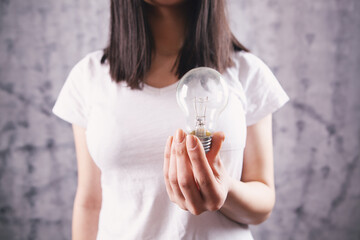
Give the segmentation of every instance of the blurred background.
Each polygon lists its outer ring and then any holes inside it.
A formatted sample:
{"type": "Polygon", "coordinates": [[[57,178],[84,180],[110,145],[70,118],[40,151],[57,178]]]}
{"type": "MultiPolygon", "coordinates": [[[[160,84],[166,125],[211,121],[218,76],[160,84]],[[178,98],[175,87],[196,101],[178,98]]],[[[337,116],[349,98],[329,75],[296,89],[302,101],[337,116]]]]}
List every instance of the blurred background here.
{"type": "MultiPolygon", "coordinates": [[[[360,0],[265,0],[261,1],[247,0],[229,0],[230,22],[235,35],[253,52],[269,65],[292,100],[274,116],[275,169],[277,192],[277,203],[272,215],[265,223],[251,228],[256,239],[300,239],[360,239],[360,62],[360,0]]],[[[0,0],[0,239],[8,240],[19,239],[70,239],[72,207],[76,186],[77,167],[71,125],[59,119],[50,112],[71,67],[87,53],[104,47],[107,41],[109,10],[108,1],[86,0],[61,0],[57,1],[39,0],[0,0]]]]}

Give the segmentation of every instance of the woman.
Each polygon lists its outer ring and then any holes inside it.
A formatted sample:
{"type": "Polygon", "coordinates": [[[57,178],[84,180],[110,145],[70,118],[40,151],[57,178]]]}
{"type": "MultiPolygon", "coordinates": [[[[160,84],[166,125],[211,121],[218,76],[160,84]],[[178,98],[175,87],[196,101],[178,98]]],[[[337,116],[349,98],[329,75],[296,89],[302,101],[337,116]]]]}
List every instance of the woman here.
{"type": "Polygon", "coordinates": [[[111,0],[111,32],[109,44],[105,50],[90,53],[75,66],[68,77],[53,109],[54,114],[73,124],[74,135],[78,165],[78,183],[73,212],[73,239],[252,239],[247,224],[258,224],[267,219],[275,203],[271,114],[288,101],[288,97],[266,65],[258,58],[246,50],[232,35],[226,19],[224,1],[216,0],[111,0]],[[183,131],[185,120],[177,104],[175,95],[177,82],[188,70],[200,66],[211,67],[221,72],[230,89],[229,103],[219,119],[219,132],[214,133],[211,151],[205,154],[199,140],[183,131]]]}

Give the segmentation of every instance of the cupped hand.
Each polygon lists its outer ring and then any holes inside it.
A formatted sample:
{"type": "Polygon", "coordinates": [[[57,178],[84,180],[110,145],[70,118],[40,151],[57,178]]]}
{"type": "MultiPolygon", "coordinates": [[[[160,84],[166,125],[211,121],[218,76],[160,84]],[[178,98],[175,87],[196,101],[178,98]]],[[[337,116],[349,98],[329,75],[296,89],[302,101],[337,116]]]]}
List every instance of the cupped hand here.
{"type": "Polygon", "coordinates": [[[174,137],[170,136],[167,141],[164,154],[164,175],[167,192],[171,201],[179,205],[182,209],[190,211],[193,215],[198,215],[205,211],[215,211],[220,209],[223,205],[227,196],[230,186],[230,176],[227,174],[220,158],[219,152],[225,137],[222,132],[214,132],[212,140],[212,145],[210,150],[206,155],[199,139],[195,136],[191,135],[186,135],[183,130],[178,129],[174,137]]]}

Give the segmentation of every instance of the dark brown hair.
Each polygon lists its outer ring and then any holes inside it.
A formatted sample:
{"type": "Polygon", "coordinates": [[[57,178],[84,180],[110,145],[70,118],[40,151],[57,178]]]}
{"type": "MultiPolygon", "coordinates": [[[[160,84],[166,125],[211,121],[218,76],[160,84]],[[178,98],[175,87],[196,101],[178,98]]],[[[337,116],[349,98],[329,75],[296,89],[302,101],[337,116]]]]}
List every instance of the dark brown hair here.
{"type": "MultiPolygon", "coordinates": [[[[104,54],[101,60],[102,65],[107,59],[110,66],[110,74],[113,80],[117,82],[124,81],[133,89],[141,89],[143,86],[143,79],[151,65],[151,57],[153,49],[153,38],[146,17],[146,3],[142,0],[111,0],[110,29],[109,45],[104,49],[104,54]]],[[[179,53],[176,63],[176,75],[180,78],[188,71],[196,67],[204,66],[213,68],[221,72],[232,65],[231,54],[235,51],[248,51],[234,36],[230,30],[226,15],[226,11],[225,0],[191,0],[186,3],[190,4],[189,11],[187,30],[184,43],[179,53]]]]}

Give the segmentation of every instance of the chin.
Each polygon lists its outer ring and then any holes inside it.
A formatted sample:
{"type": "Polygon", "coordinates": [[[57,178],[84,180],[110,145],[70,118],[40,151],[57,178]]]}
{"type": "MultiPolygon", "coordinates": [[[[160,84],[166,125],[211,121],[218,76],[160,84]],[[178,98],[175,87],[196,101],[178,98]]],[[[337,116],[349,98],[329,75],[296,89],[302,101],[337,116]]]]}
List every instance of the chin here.
{"type": "Polygon", "coordinates": [[[144,0],[146,3],[157,6],[173,6],[181,4],[187,1],[188,0],[144,0]]]}

